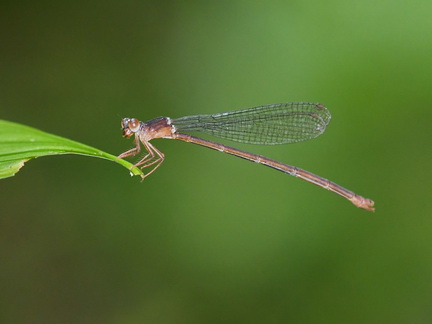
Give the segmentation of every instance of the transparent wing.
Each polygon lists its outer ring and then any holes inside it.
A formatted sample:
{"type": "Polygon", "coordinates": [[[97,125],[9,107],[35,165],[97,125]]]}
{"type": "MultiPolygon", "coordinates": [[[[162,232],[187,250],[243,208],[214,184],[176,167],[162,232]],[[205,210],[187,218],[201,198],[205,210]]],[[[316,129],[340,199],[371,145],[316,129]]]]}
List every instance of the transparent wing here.
{"type": "Polygon", "coordinates": [[[195,115],[172,119],[172,123],[178,132],[189,131],[206,133],[221,138],[244,143],[269,145],[293,143],[314,138],[322,134],[325,130],[331,118],[330,113],[327,108],[320,104],[316,103],[292,102],[254,107],[230,112],[207,115],[195,115]]]}

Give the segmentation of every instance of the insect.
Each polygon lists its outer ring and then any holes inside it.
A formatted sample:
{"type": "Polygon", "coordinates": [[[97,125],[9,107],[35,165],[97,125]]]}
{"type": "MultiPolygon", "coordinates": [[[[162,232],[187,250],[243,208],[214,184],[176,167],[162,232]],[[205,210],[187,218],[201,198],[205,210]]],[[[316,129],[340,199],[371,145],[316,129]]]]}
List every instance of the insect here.
{"type": "Polygon", "coordinates": [[[123,136],[129,138],[134,135],[136,144],[134,148],[119,155],[119,159],[135,155],[141,151],[141,144],[148,153],[134,166],[143,169],[153,167],[144,177],[148,176],[156,170],[164,160],[164,154],[149,142],[153,139],[162,138],[175,139],[196,144],[249,160],[275,169],[299,178],[331,191],[349,200],[356,206],[374,212],[374,202],[355,193],[335,183],[300,168],[282,163],[260,155],[247,152],[225,145],[183,133],[192,131],[206,133],[221,138],[243,143],[269,145],[294,143],[314,138],[322,134],[330,121],[331,115],[327,108],[318,103],[298,102],[283,103],[267,105],[228,112],[209,115],[195,115],[172,119],[168,117],[159,117],[146,122],[133,118],[124,118],[121,123],[123,131],[123,136]]]}

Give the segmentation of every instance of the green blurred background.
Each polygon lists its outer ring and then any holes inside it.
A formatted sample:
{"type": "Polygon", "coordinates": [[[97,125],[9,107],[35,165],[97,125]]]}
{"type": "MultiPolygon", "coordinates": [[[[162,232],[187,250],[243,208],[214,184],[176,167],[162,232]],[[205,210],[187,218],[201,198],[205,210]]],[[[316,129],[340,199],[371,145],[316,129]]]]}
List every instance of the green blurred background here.
{"type": "Polygon", "coordinates": [[[134,141],[121,138],[120,119],[127,116],[146,120],[160,116],[178,117],[191,114],[219,112],[284,101],[316,101],[325,104],[334,115],[325,135],[309,142],[280,146],[233,145],[309,170],[376,201],[375,214],[357,208],[343,198],[307,183],[262,166],[179,141],[159,140],[152,141],[167,156],[163,165],[142,183],[117,164],[78,156],[43,157],[29,162],[16,176],[0,182],[0,323],[432,323],[431,121],[432,117],[432,1],[246,1],[234,0],[213,2],[125,1],[25,2],[3,1],[0,7],[0,118],[23,123],[118,154],[132,147],[134,141]]]}

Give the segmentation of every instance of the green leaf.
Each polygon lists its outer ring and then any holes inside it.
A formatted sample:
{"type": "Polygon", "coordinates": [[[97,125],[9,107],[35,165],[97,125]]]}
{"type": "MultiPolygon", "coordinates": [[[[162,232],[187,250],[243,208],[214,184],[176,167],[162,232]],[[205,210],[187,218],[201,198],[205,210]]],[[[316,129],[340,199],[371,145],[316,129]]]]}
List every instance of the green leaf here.
{"type": "Polygon", "coordinates": [[[39,130],[28,126],[3,120],[0,120],[0,179],[15,175],[28,160],[42,156],[64,154],[76,154],[106,159],[120,164],[127,168],[134,175],[139,175],[143,177],[142,171],[126,160],[119,159],[115,156],[84,144],[39,130]]]}

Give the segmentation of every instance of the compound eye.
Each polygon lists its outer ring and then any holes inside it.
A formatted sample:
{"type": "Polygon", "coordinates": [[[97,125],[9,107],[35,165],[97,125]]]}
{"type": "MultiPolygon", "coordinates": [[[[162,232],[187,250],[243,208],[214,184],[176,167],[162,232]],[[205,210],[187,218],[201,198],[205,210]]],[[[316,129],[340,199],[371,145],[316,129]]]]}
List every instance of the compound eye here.
{"type": "Polygon", "coordinates": [[[136,118],[131,118],[128,123],[128,128],[133,132],[134,132],[138,131],[139,127],[139,120],[135,119],[136,118]]]}

